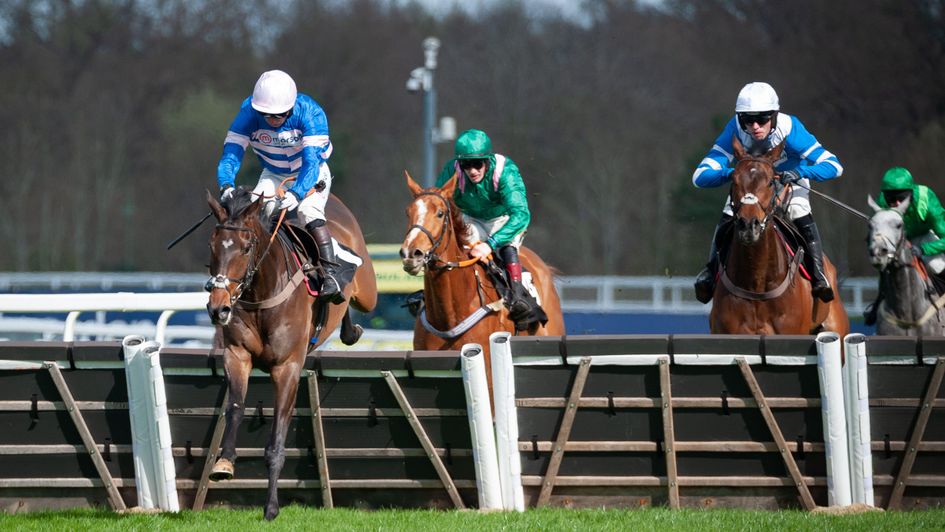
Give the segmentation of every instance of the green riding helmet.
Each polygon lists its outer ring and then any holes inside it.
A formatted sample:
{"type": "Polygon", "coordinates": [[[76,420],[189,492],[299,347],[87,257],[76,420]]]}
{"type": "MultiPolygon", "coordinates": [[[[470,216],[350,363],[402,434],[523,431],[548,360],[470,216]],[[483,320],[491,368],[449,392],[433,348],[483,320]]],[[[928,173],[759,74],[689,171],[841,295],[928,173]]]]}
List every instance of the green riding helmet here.
{"type": "Polygon", "coordinates": [[[886,172],[883,177],[881,187],[881,191],[901,190],[913,190],[915,186],[914,180],[910,172],[906,169],[902,167],[893,167],[886,172]]]}
{"type": "Polygon", "coordinates": [[[467,159],[483,159],[490,158],[493,154],[491,141],[484,131],[473,129],[469,129],[460,134],[455,143],[455,158],[460,160],[467,159]]]}

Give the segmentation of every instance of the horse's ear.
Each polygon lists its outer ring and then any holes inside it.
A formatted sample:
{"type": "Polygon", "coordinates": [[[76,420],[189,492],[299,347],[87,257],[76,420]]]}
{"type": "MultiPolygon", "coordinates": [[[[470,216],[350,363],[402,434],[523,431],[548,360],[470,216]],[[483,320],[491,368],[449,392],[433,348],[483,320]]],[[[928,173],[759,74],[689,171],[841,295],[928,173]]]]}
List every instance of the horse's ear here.
{"type": "Polygon", "coordinates": [[[406,179],[407,185],[414,197],[418,196],[419,194],[423,192],[423,188],[413,180],[408,171],[405,168],[404,172],[406,179]]]}
{"type": "Polygon", "coordinates": [[[459,174],[457,171],[440,189],[446,197],[451,198],[454,194],[458,180],[459,174]]]}
{"type": "Polygon", "coordinates": [[[781,156],[783,152],[784,146],[784,141],[783,141],[770,150],[765,154],[765,158],[773,162],[778,160],[781,156]]]}
{"type": "Polygon", "coordinates": [[[868,194],[868,204],[873,210],[875,213],[883,209],[879,206],[877,202],[873,199],[872,195],[868,194]]]}
{"type": "Polygon", "coordinates": [[[264,202],[261,196],[256,200],[251,202],[249,206],[245,210],[242,216],[247,217],[254,217],[258,216],[258,214],[264,202]]]}
{"type": "Polygon", "coordinates": [[[737,135],[733,135],[732,142],[733,151],[735,156],[735,160],[740,160],[746,157],[746,152],[744,147],[737,137],[737,135]]]}
{"type": "Polygon", "coordinates": [[[207,200],[210,207],[211,211],[220,223],[226,222],[227,216],[226,211],[217,199],[214,194],[207,190],[207,200]]]}
{"type": "Polygon", "coordinates": [[[897,211],[902,215],[907,211],[911,202],[911,196],[908,196],[895,207],[893,208],[897,211]]]}

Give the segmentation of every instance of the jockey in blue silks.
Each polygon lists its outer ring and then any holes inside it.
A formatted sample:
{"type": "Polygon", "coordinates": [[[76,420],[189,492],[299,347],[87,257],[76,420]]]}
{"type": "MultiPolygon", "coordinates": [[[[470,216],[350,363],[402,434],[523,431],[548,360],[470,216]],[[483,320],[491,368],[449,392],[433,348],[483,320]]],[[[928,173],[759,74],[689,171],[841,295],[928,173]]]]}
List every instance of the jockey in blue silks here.
{"type": "MultiPolygon", "coordinates": [[[[822,241],[811,213],[808,188],[812,181],[825,181],[841,176],[843,169],[836,156],[824,148],[796,117],[779,112],[779,99],[774,89],[765,82],[753,82],[744,86],[737,97],[735,115],[731,118],[707,155],[693,173],[693,185],[702,188],[718,187],[729,182],[734,168],[732,149],[733,137],[737,137],[749,153],[760,155],[783,142],[784,148],[781,157],[773,165],[783,185],[797,184],[802,186],[792,187],[787,213],[805,241],[812,268],[812,294],[826,303],[834,298],[834,292],[824,273],[822,241]]],[[[705,304],[712,298],[719,262],[717,242],[720,228],[732,220],[733,210],[729,199],[723,210],[723,215],[715,231],[712,241],[709,261],[695,281],[696,297],[705,304]]]]}
{"type": "Polygon", "coordinates": [[[257,81],[252,96],[244,100],[239,111],[228,130],[217,172],[222,203],[233,194],[233,187],[246,147],[250,144],[264,167],[253,193],[267,201],[266,210],[270,215],[277,206],[281,209],[296,210],[307,231],[312,235],[318,247],[320,261],[326,271],[319,294],[337,304],[344,300],[337,278],[337,263],[330,233],[326,224],[325,209],[332,183],[332,176],[326,161],[332,153],[327,118],[321,106],[309,96],[298,92],[294,80],[284,71],[272,70],[263,73],[257,81]],[[296,180],[280,202],[275,196],[277,189],[284,179],[292,177],[296,180]]]}

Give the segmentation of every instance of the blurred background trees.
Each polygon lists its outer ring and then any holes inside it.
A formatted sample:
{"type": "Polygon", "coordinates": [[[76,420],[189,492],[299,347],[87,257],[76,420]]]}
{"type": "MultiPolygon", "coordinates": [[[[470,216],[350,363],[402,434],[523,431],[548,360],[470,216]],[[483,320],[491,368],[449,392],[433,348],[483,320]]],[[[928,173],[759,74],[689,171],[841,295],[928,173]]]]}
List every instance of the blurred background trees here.
{"type": "MultiPolygon", "coordinates": [[[[421,40],[430,35],[442,40],[437,77],[439,114],[455,116],[459,130],[475,127],[489,132],[496,148],[520,164],[534,213],[527,243],[565,274],[658,275],[692,276],[701,266],[727,190],[697,190],[690,175],[730,116],[738,90],[748,81],[767,80],[780,92],[783,112],[797,115],[846,168],[843,177],[815,188],[865,211],[867,192],[875,192],[884,169],[898,164],[910,168],[917,179],[945,196],[945,0],[746,0],[582,1],[579,15],[536,9],[520,2],[501,2],[431,14],[421,4],[391,0],[316,0],[235,2],[202,0],[8,0],[0,6],[0,153],[6,169],[1,181],[0,270],[73,270],[202,271],[207,260],[206,232],[199,232],[168,252],[164,245],[207,212],[204,189],[216,192],[216,166],[227,127],[262,70],[283,68],[327,110],[335,150],[330,163],[336,179],[333,189],[358,216],[369,242],[400,242],[405,228],[403,210],[409,198],[402,171],[422,172],[421,99],[403,89],[410,70],[422,62],[421,40]]],[[[816,198],[813,203],[829,252],[844,275],[868,275],[862,220],[816,198]]],[[[254,184],[260,169],[250,152],[237,182],[254,184]]],[[[437,168],[451,155],[451,145],[440,145],[437,168]]]]}

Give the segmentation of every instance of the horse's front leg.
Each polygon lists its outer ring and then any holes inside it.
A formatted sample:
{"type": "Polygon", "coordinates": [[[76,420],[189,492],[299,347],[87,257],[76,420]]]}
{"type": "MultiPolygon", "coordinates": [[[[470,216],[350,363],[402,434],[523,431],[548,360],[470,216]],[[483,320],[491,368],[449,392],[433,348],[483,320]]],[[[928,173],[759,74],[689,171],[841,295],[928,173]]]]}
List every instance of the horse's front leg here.
{"type": "Polygon", "coordinates": [[[275,390],[275,420],[273,424],[269,442],[266,449],[266,460],[268,472],[268,483],[267,500],[264,511],[265,520],[273,520],[279,514],[279,506],[277,490],[277,483],[284,465],[285,457],[285,441],[288,427],[294,411],[301,367],[299,362],[291,362],[272,368],[271,376],[275,390]]]}
{"type": "Polygon", "coordinates": [[[224,357],[225,367],[229,393],[225,413],[225,427],[220,456],[211,470],[210,479],[215,481],[232,479],[234,475],[234,465],[236,458],[236,435],[244,413],[244,406],[249,377],[252,369],[251,356],[245,349],[238,347],[227,347],[224,357]]]}

